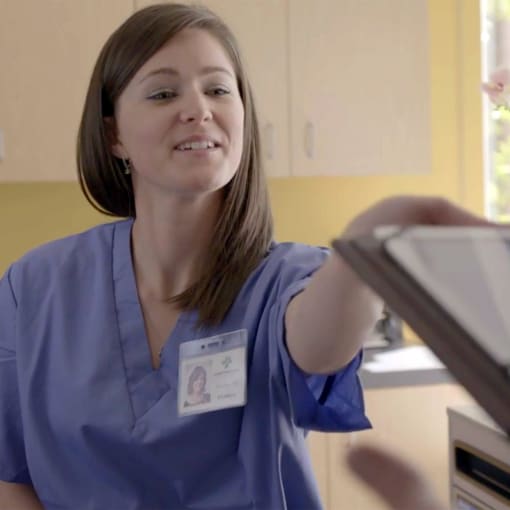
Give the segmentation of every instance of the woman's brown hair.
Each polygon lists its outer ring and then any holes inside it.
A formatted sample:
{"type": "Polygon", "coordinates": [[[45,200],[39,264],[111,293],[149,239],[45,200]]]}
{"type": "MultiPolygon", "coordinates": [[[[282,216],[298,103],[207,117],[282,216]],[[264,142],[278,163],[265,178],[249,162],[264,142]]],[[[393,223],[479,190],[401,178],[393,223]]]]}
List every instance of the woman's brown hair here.
{"type": "Polygon", "coordinates": [[[112,34],[102,49],[93,71],[86,98],[77,140],[77,164],[80,185],[87,199],[96,209],[105,214],[118,217],[136,217],[131,177],[125,174],[122,160],[114,157],[110,150],[105,118],[113,117],[116,101],[141,66],[174,36],[184,29],[191,28],[206,30],[220,42],[232,61],[245,111],[243,151],[239,167],[234,177],[225,188],[224,202],[208,254],[208,262],[202,270],[200,279],[183,293],[169,298],[185,310],[198,309],[200,325],[218,324],[225,316],[248,276],[257,266],[267,252],[272,238],[273,228],[266,181],[262,169],[259,128],[251,89],[241,60],[239,48],[234,35],[221,19],[206,7],[178,4],[159,4],[137,11],[112,34]]]}

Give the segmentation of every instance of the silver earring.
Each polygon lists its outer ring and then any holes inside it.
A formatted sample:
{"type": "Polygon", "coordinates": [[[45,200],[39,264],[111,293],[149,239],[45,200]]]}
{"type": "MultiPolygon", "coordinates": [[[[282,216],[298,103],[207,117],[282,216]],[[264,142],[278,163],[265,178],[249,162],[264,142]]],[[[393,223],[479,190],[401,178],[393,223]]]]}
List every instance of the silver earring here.
{"type": "Polygon", "coordinates": [[[128,159],[122,159],[124,167],[124,174],[126,175],[130,175],[131,173],[131,167],[130,160],[128,159]]]}

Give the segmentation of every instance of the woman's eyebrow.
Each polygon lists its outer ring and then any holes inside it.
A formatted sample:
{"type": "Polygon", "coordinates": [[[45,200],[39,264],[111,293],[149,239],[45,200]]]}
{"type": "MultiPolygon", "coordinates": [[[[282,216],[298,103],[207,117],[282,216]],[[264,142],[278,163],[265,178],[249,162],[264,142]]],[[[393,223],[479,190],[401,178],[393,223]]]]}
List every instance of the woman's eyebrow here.
{"type": "MultiPolygon", "coordinates": [[[[144,76],[139,82],[139,84],[151,77],[158,75],[162,75],[179,76],[179,72],[175,69],[171,67],[161,67],[151,71],[144,76]]],[[[200,71],[200,75],[212,74],[213,73],[220,72],[228,75],[229,77],[234,78],[232,74],[227,68],[220,66],[204,66],[200,71]]]]}

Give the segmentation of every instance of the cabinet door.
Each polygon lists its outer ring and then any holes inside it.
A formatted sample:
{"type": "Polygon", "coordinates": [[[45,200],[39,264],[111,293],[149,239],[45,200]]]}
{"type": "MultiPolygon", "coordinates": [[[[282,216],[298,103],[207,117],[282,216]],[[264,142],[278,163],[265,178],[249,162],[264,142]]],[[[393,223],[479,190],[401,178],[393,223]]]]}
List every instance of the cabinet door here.
{"type": "Polygon", "coordinates": [[[292,0],[289,4],[289,34],[291,105],[291,170],[294,175],[357,175],[399,173],[422,173],[430,171],[430,128],[427,0],[292,0]]]}
{"type": "Polygon", "coordinates": [[[329,478],[328,474],[329,466],[329,453],[328,434],[312,431],[307,434],[307,442],[313,468],[321,500],[325,510],[330,509],[329,494],[329,478]]]}
{"type": "Polygon", "coordinates": [[[0,61],[2,65],[0,84],[0,129],[4,135],[5,157],[0,163],[0,181],[67,181],[76,179],[75,149],[77,132],[87,86],[94,63],[102,45],[110,34],[133,10],[133,0],[3,0],[0,9],[0,61]]]}
{"type": "Polygon", "coordinates": [[[365,394],[366,412],[373,425],[372,430],[348,434],[328,434],[330,456],[329,467],[330,509],[345,508],[356,510],[383,510],[387,508],[380,500],[350,473],[344,461],[347,448],[357,442],[366,442],[379,445],[402,456],[416,465],[427,477],[447,508],[449,500],[449,455],[447,407],[451,406],[472,404],[473,400],[462,387],[455,384],[441,384],[437,385],[420,386],[367,390],[365,394]]]}
{"type": "MultiPolygon", "coordinates": [[[[267,174],[272,177],[289,175],[289,144],[288,111],[287,18],[286,0],[207,0],[189,1],[184,3],[203,4],[221,16],[234,33],[239,42],[255,97],[261,130],[264,166],[267,174]]],[[[158,2],[151,0],[137,0],[137,7],[141,8],[158,2]]]]}

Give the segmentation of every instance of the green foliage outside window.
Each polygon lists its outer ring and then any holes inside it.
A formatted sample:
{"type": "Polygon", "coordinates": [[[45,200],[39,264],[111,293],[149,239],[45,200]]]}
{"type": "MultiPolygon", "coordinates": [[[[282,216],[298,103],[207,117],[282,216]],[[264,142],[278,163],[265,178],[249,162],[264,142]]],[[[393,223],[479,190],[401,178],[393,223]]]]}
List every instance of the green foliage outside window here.
{"type": "Polygon", "coordinates": [[[510,111],[497,110],[497,117],[491,121],[492,127],[491,139],[493,140],[494,148],[489,154],[491,170],[488,186],[488,196],[490,217],[505,222],[510,221],[510,111]]]}
{"type": "Polygon", "coordinates": [[[500,20],[506,20],[510,19],[510,0],[486,0],[486,9],[487,15],[495,21],[500,20]]]}

